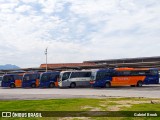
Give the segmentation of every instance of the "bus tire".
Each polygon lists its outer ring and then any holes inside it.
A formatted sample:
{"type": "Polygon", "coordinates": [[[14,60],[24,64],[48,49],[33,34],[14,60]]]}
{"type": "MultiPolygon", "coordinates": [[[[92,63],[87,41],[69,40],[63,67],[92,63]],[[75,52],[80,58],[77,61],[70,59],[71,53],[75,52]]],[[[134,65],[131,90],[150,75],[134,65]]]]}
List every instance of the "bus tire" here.
{"type": "Polygon", "coordinates": [[[106,82],[105,87],[106,88],[110,88],[111,86],[110,82],[106,82]]]}
{"type": "Polygon", "coordinates": [[[10,88],[15,88],[15,84],[12,83],[10,86],[10,88]]]}
{"type": "Polygon", "coordinates": [[[31,86],[31,88],[36,88],[36,84],[34,83],[32,83],[31,86]]]}
{"type": "Polygon", "coordinates": [[[143,85],[142,81],[138,81],[137,83],[137,87],[142,87],[142,83],[143,85]]]}
{"type": "Polygon", "coordinates": [[[54,88],[55,86],[55,84],[54,83],[50,83],[49,86],[49,88],[54,88]]]}
{"type": "Polygon", "coordinates": [[[76,87],[76,83],[71,83],[70,86],[70,88],[75,88],[76,87]]]}

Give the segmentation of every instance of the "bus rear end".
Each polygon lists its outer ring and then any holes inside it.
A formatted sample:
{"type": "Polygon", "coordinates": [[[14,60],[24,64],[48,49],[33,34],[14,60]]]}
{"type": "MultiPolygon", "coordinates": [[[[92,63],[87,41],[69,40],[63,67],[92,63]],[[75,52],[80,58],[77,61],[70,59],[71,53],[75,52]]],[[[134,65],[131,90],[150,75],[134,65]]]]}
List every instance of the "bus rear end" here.
{"type": "Polygon", "coordinates": [[[60,72],[45,72],[41,74],[40,79],[40,83],[39,87],[45,87],[49,88],[58,87],[58,81],[60,72]]]}
{"type": "Polygon", "coordinates": [[[159,84],[159,73],[157,68],[152,68],[148,69],[148,70],[146,74],[145,81],[144,79],[143,84],[159,84]]]}
{"type": "Polygon", "coordinates": [[[11,87],[9,88],[21,87],[22,85],[22,75],[12,74],[8,74],[3,76],[1,86],[4,87],[11,87]]]}
{"type": "Polygon", "coordinates": [[[40,74],[38,73],[26,73],[23,75],[22,82],[22,87],[25,87],[23,88],[28,87],[35,88],[39,86],[39,80],[40,74]]]}

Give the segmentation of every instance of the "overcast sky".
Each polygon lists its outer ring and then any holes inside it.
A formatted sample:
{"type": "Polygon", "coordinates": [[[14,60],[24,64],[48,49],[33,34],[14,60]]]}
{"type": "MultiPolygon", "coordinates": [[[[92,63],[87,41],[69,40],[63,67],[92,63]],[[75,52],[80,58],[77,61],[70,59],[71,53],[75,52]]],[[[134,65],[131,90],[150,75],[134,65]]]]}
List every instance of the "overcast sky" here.
{"type": "Polygon", "coordinates": [[[144,57],[151,56],[160,56],[160,0],[0,0],[0,65],[9,64],[14,64],[23,67],[39,67],[40,63],[45,63],[45,57],[44,52],[46,47],[48,47],[48,63],[57,63],[82,62],[88,60],[113,59],[116,58],[144,57]]]}

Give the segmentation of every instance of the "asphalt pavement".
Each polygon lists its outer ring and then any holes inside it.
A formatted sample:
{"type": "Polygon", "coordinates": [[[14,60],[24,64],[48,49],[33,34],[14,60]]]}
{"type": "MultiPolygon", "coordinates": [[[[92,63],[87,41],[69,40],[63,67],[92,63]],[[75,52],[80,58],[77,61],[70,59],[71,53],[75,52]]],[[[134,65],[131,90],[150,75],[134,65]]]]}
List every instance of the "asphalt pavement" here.
{"type": "Polygon", "coordinates": [[[22,99],[22,100],[41,99],[47,99],[72,98],[100,98],[119,97],[135,97],[154,98],[160,98],[160,84],[158,85],[147,85],[140,87],[135,87],[125,86],[121,87],[103,88],[13,88],[15,89],[8,88],[4,88],[0,87],[0,100],[17,100],[22,99]]]}

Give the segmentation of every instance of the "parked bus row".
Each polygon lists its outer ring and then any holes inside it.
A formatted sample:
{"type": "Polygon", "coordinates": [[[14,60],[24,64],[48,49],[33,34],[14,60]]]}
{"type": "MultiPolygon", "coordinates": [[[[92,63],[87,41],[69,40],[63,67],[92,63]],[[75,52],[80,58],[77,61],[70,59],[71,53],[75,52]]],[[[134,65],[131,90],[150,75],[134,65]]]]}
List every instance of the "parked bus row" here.
{"type": "Polygon", "coordinates": [[[140,87],[144,84],[158,84],[160,83],[158,69],[154,68],[117,68],[113,69],[107,69],[87,70],[83,70],[79,71],[75,70],[69,71],[64,71],[58,72],[60,71],[46,72],[41,73],[37,72],[16,74],[6,74],[1,77],[1,87],[8,87],[12,88],[19,87],[24,87],[22,88],[29,87],[33,88],[40,87],[45,87],[49,88],[58,87],[67,87],[74,88],[79,86],[88,87],[90,86],[95,87],[104,87],[108,88],[112,86],[129,86],[136,87],[134,86],[140,87]]]}

